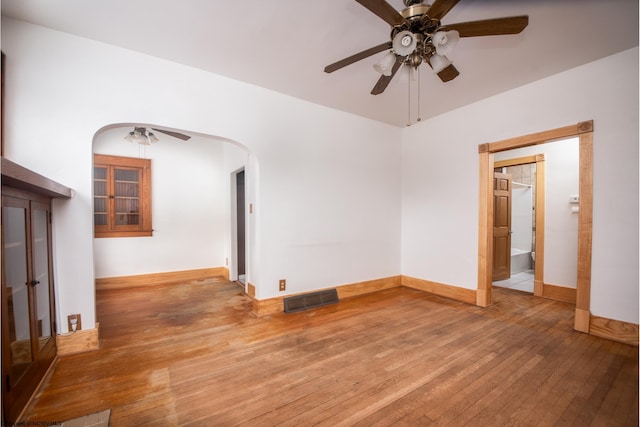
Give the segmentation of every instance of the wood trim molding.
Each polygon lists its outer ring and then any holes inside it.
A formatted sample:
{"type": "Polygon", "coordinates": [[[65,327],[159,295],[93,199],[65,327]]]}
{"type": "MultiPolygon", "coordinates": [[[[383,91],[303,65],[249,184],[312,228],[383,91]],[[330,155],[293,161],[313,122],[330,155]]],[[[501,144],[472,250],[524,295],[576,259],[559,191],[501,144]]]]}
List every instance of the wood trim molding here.
{"type": "MultiPolygon", "coordinates": [[[[339,299],[343,299],[387,289],[401,286],[401,276],[394,276],[386,278],[378,279],[337,286],[334,288],[337,290],[339,299]]],[[[300,292],[272,298],[260,300],[256,299],[253,300],[253,312],[256,316],[261,317],[282,312],[284,311],[284,305],[283,301],[285,297],[289,297],[302,294],[300,292]]],[[[251,296],[251,287],[248,294],[251,296]]],[[[320,291],[324,289],[317,289],[316,291],[320,291]]],[[[255,296],[255,286],[253,292],[255,296]]]]}
{"type": "Polygon", "coordinates": [[[492,277],[493,250],[492,237],[492,229],[490,225],[494,223],[493,212],[493,202],[492,198],[493,186],[493,172],[492,174],[493,155],[487,151],[479,153],[479,212],[478,261],[478,288],[476,304],[481,307],[488,307],[492,302],[492,289],[491,285],[492,277]]]}
{"type": "Polygon", "coordinates": [[[590,313],[588,310],[584,310],[577,307],[575,311],[574,322],[574,329],[580,332],[589,333],[590,319],[590,313]]]}
{"type": "MultiPolygon", "coordinates": [[[[576,310],[583,310],[590,313],[592,246],[593,191],[593,133],[582,133],[579,138],[579,163],[580,167],[579,180],[579,198],[580,202],[578,216],[578,262],[577,281],[576,310]]],[[[581,324],[576,314],[574,329],[588,333],[590,326],[583,317],[581,324]]]]}
{"type": "Polygon", "coordinates": [[[262,317],[284,312],[284,305],[283,301],[284,297],[274,297],[276,298],[262,299],[263,300],[255,299],[253,300],[252,309],[253,314],[258,317],[262,317]]]}
{"type": "MultiPolygon", "coordinates": [[[[574,330],[589,333],[591,273],[593,187],[593,134],[594,124],[592,120],[564,127],[491,143],[479,145],[479,178],[480,182],[479,201],[478,264],[478,306],[486,306],[491,304],[491,276],[492,254],[490,237],[493,217],[493,209],[489,190],[491,187],[487,181],[490,174],[492,163],[492,153],[534,145],[538,145],[557,140],[579,136],[580,152],[579,156],[580,208],[578,218],[579,227],[578,234],[578,278],[576,292],[576,308],[574,330]]],[[[536,246],[536,280],[541,284],[543,279],[538,274],[538,263],[544,260],[540,253],[541,247],[536,246]]],[[[539,209],[541,205],[536,201],[539,209]]]]}
{"type": "Polygon", "coordinates": [[[477,300],[477,294],[476,290],[458,287],[421,279],[406,276],[402,276],[402,285],[411,288],[424,291],[459,301],[475,305],[477,300]]]}
{"type": "Polygon", "coordinates": [[[100,349],[99,330],[99,323],[96,323],[96,328],[92,329],[82,330],[67,334],[56,336],[57,354],[58,356],[62,356],[86,352],[100,349]]]}
{"type": "Polygon", "coordinates": [[[336,287],[339,299],[342,299],[365,294],[401,286],[401,276],[393,276],[386,278],[378,279],[344,285],[336,287]]]}
{"type": "Polygon", "coordinates": [[[542,288],[541,297],[553,300],[575,304],[576,302],[576,288],[572,288],[561,286],[543,283],[542,288]]]}
{"type": "Polygon", "coordinates": [[[594,316],[590,316],[590,334],[596,336],[628,344],[635,346],[639,346],[639,327],[637,324],[594,316]]]}
{"type": "MultiPolygon", "coordinates": [[[[541,161],[536,161],[535,215],[535,253],[534,276],[534,284],[544,284],[545,242],[546,184],[546,164],[543,157],[541,161]]],[[[534,287],[534,296],[542,296],[544,292],[544,286],[534,287]]]]}
{"type": "Polygon", "coordinates": [[[512,166],[520,165],[539,162],[540,161],[544,161],[544,154],[535,154],[537,155],[526,156],[518,158],[500,160],[494,162],[493,166],[494,168],[512,166]]]}
{"type": "Polygon", "coordinates": [[[249,282],[247,286],[247,292],[248,296],[255,300],[256,294],[256,290],[255,286],[251,283],[249,282]]]}
{"type": "Polygon", "coordinates": [[[593,131],[593,121],[591,120],[572,125],[541,132],[489,143],[488,148],[489,152],[497,152],[506,150],[534,145],[542,144],[556,140],[573,137],[577,136],[581,134],[593,131]]]}
{"type": "Polygon", "coordinates": [[[59,198],[70,199],[73,193],[71,189],[50,179],[45,177],[22,166],[2,157],[0,161],[0,166],[2,178],[2,185],[4,185],[19,189],[54,198],[59,198]]]}
{"type": "Polygon", "coordinates": [[[161,285],[186,281],[196,280],[219,276],[225,276],[225,270],[228,277],[228,271],[223,267],[214,267],[212,268],[199,269],[138,275],[112,277],[108,278],[99,278],[95,280],[97,290],[102,290],[121,289],[135,287],[161,285]]]}

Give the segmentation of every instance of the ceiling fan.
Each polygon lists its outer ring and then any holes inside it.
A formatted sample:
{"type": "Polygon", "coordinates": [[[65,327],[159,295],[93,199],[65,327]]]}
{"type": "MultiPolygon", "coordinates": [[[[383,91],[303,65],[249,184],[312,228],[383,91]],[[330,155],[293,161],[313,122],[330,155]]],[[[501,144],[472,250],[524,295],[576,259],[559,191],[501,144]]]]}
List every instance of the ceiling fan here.
{"type": "Polygon", "coordinates": [[[374,65],[375,70],[382,74],[370,93],[374,95],[382,94],[403,63],[416,69],[422,62],[427,63],[437,74],[444,83],[458,77],[459,72],[446,56],[451,51],[461,37],[470,37],[496,35],[519,34],[528,24],[528,15],[446,24],[440,23],[442,19],[460,0],[435,0],[432,5],[423,4],[423,0],[403,0],[406,9],[397,11],[384,0],[355,0],[360,4],[389,24],[391,28],[390,40],[338,61],[325,67],[324,71],[330,73],[380,52],[389,51],[382,61],[374,65]]]}
{"type": "MultiPolygon", "coordinates": [[[[130,142],[135,142],[141,145],[150,145],[158,141],[158,139],[147,127],[136,126],[133,131],[129,132],[124,138],[130,142]]],[[[152,131],[160,132],[178,139],[185,141],[189,140],[191,137],[187,135],[177,132],[155,128],[151,128],[152,131]]]]}
{"type": "Polygon", "coordinates": [[[188,140],[192,137],[178,132],[160,129],[156,128],[151,128],[155,131],[160,132],[178,139],[180,139],[184,141],[188,140]]]}

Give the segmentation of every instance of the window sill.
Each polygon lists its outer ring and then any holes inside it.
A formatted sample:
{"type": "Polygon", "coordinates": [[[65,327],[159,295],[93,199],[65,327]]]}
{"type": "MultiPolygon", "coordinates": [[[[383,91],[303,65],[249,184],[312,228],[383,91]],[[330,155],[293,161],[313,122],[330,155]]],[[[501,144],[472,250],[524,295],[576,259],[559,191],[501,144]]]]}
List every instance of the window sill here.
{"type": "Polygon", "coordinates": [[[114,237],[118,238],[123,237],[148,237],[153,235],[153,230],[144,230],[140,231],[122,231],[100,232],[95,232],[94,238],[110,238],[114,237]]]}

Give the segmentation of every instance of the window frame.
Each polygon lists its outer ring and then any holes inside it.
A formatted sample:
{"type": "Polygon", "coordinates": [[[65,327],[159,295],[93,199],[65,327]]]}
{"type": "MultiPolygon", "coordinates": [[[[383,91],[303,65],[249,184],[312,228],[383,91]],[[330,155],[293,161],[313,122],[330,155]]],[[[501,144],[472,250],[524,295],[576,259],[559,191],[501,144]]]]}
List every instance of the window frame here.
{"type": "Polygon", "coordinates": [[[93,187],[94,238],[123,237],[145,237],[152,236],[151,181],[151,159],[145,159],[99,154],[94,154],[93,187]],[[112,193],[114,186],[114,175],[113,170],[117,168],[138,170],[140,178],[138,191],[140,224],[134,225],[129,224],[115,225],[115,200],[112,193]],[[107,202],[107,225],[95,225],[95,202],[96,198],[95,189],[96,178],[95,173],[95,167],[106,168],[107,202]]]}

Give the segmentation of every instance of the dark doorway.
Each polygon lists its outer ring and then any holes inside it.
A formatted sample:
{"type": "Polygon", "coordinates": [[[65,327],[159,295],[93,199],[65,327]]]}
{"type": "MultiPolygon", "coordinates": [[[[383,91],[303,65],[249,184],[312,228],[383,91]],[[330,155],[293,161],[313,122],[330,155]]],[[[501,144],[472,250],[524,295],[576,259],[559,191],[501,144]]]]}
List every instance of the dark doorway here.
{"type": "Polygon", "coordinates": [[[236,174],[236,202],[237,224],[237,267],[238,281],[245,283],[245,276],[246,272],[245,261],[245,175],[244,171],[241,171],[236,174]]]}

